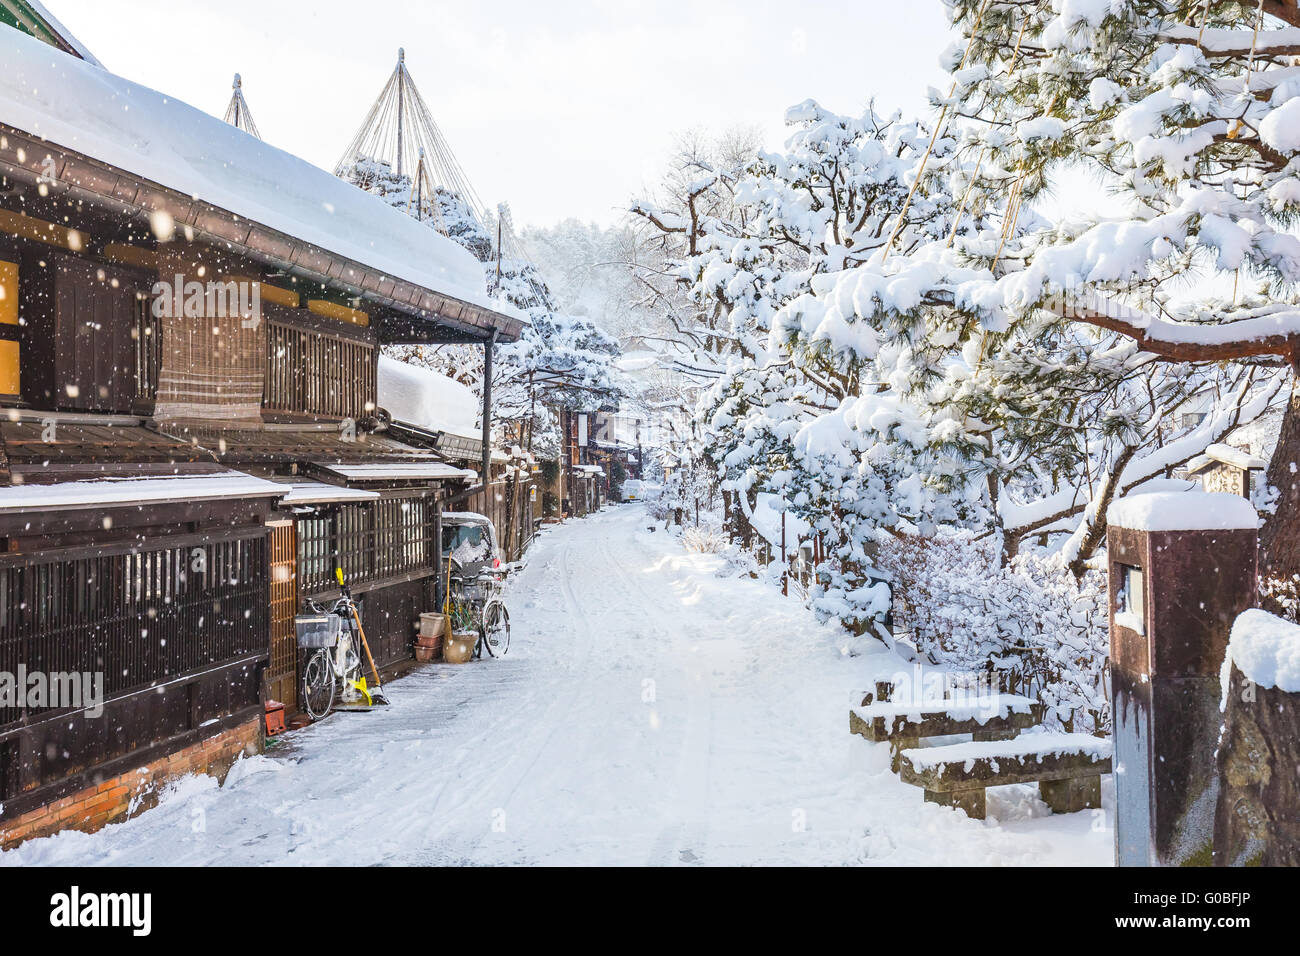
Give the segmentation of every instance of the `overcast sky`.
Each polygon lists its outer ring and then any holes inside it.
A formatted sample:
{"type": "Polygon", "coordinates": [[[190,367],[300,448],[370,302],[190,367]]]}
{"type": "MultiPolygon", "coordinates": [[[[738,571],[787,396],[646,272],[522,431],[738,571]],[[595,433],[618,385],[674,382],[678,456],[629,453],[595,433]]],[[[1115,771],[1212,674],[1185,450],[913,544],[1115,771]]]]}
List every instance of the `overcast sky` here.
{"type": "Polygon", "coordinates": [[[395,65],[398,46],[406,48],[407,66],[480,196],[489,204],[508,199],[519,224],[548,225],[569,216],[612,224],[630,200],[657,180],[676,134],[693,127],[759,126],[771,147],[781,143],[783,109],[811,96],[837,112],[859,111],[873,95],[879,108],[926,111],[925,88],[944,83],[937,59],[948,41],[940,0],[903,4],[881,0],[805,0],[729,2],[639,2],[632,0],[474,3],[314,0],[45,0],[47,7],[110,69],[221,117],[228,102],[232,74],[240,72],[250,109],[266,141],[332,169],[395,65]]]}

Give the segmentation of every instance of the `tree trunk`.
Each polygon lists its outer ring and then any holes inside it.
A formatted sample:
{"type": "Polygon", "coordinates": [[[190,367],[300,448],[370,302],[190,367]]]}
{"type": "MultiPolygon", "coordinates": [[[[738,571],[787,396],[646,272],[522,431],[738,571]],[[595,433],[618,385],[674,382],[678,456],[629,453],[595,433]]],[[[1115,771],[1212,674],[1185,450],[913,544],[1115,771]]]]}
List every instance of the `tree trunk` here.
{"type": "Polygon", "coordinates": [[[1267,472],[1267,483],[1279,492],[1274,513],[1267,516],[1260,537],[1260,578],[1294,579],[1300,572],[1300,391],[1293,379],[1291,396],[1284,417],[1278,443],[1267,472]]]}
{"type": "Polygon", "coordinates": [[[1087,569],[1087,563],[1106,540],[1108,526],[1107,521],[1107,511],[1119,488],[1124,471],[1138,450],[1137,446],[1126,446],[1112,465],[1105,478],[1094,508],[1094,515],[1087,527],[1077,553],[1070,563],[1069,569],[1077,581],[1081,580],[1087,569]]]}

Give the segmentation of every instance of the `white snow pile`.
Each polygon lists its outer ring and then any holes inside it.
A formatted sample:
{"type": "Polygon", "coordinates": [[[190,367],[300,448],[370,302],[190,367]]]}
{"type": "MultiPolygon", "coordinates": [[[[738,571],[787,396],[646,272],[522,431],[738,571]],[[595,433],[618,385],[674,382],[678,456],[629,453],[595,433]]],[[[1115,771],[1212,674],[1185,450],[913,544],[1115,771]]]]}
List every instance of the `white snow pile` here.
{"type": "Polygon", "coordinates": [[[1276,688],[1289,693],[1300,693],[1300,626],[1260,609],[1249,609],[1238,616],[1233,626],[1220,678],[1223,695],[1222,705],[1226,706],[1231,669],[1234,665],[1249,680],[1259,687],[1266,689],[1276,688]]]}
{"type": "Polygon", "coordinates": [[[378,362],[377,392],[379,405],[390,413],[394,420],[437,432],[445,432],[468,437],[482,438],[477,426],[479,405],[477,398],[469,387],[439,373],[382,355],[378,362]]]}
{"type": "Polygon", "coordinates": [[[386,274],[491,310],[513,314],[513,307],[488,297],[481,264],[460,246],[398,210],[300,158],[275,147],[182,102],[108,72],[12,29],[0,30],[0,114],[7,124],[361,263],[386,274]]]}
{"type": "Polygon", "coordinates": [[[1131,495],[1112,503],[1107,511],[1107,522],[1111,526],[1151,532],[1161,531],[1218,530],[1253,529],[1258,528],[1258,516],[1250,501],[1240,496],[1226,493],[1193,491],[1183,493],[1171,492],[1131,495]]]}
{"type": "Polygon", "coordinates": [[[782,545],[782,510],[785,514],[785,528],[784,543],[788,552],[794,552],[801,542],[808,538],[811,530],[810,522],[784,507],[780,496],[764,492],[758,494],[749,519],[751,526],[774,548],[779,549],[782,545]]]}
{"type": "Polygon", "coordinates": [[[1113,752],[1112,742],[1108,739],[1082,733],[1044,733],[1020,735],[1008,741],[974,742],[936,747],[905,749],[901,754],[917,770],[929,769],[939,765],[963,762],[966,771],[972,770],[976,760],[987,760],[993,762],[994,770],[998,770],[996,762],[1002,760],[1024,762],[1027,758],[1036,759],[1053,756],[1089,756],[1102,760],[1110,758],[1113,752]]]}

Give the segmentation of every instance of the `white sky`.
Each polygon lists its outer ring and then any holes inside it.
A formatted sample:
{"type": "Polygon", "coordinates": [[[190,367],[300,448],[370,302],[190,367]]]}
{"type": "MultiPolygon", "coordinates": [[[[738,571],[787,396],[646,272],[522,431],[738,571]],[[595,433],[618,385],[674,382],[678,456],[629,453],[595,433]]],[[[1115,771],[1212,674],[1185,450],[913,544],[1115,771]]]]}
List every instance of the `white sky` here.
{"type": "Polygon", "coordinates": [[[657,180],[679,131],[758,125],[772,147],[783,140],[783,109],[810,96],[839,113],[860,110],[873,95],[879,109],[927,110],[926,87],[945,82],[937,60],[948,41],[941,0],[696,1],[578,0],[401,3],[396,0],[221,0],[45,0],[47,7],[110,69],[221,117],[228,102],[232,75],[239,71],[252,114],[266,140],[330,170],[346,146],[396,62],[397,47],[405,47],[408,68],[481,198],[489,204],[508,199],[518,224],[546,226],[569,216],[613,224],[631,199],[657,180]]]}

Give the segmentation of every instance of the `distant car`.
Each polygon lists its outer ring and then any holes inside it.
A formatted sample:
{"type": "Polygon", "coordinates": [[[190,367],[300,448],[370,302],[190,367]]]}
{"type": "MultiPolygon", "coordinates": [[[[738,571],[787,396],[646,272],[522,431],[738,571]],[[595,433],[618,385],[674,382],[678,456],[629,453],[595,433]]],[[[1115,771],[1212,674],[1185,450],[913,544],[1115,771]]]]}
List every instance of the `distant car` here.
{"type": "Polygon", "coordinates": [[[626,479],[622,486],[622,500],[626,502],[647,500],[654,497],[662,490],[662,486],[654,483],[638,479],[626,479]]]}
{"type": "Polygon", "coordinates": [[[443,512],[442,517],[442,558],[444,565],[449,557],[454,559],[467,579],[476,577],[484,571],[490,569],[498,569],[501,565],[498,541],[492,520],[481,514],[472,512],[443,512]]]}

